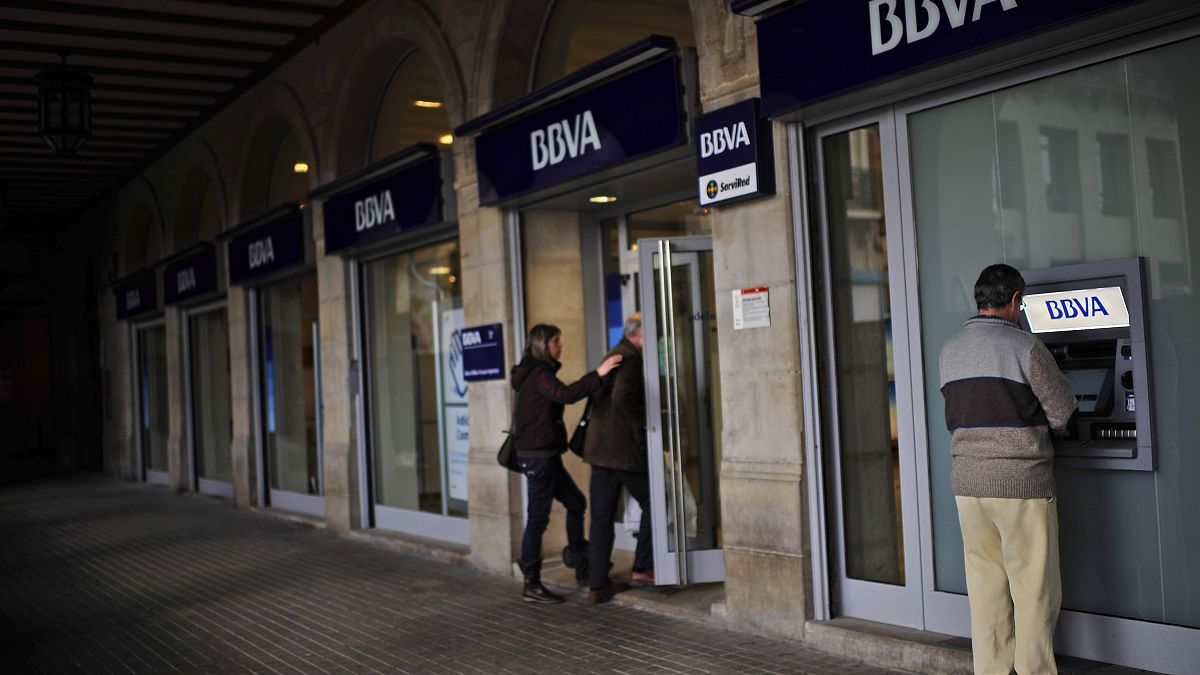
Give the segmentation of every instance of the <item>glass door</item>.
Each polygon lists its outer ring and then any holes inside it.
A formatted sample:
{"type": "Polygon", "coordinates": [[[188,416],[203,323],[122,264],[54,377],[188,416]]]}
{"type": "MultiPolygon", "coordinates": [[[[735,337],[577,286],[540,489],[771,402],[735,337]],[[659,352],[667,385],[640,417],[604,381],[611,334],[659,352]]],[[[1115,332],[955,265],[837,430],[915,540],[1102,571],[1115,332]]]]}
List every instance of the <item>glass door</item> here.
{"type": "Polygon", "coordinates": [[[889,260],[902,260],[894,133],[890,118],[861,120],[819,133],[816,145],[820,164],[825,322],[820,386],[826,418],[827,480],[831,523],[830,577],[835,614],[921,628],[923,624],[915,463],[908,364],[906,294],[903,269],[889,266],[889,260]]]}
{"type": "Polygon", "coordinates": [[[232,415],[227,311],[225,301],[213,305],[190,310],[185,316],[185,355],[188,365],[188,391],[189,429],[192,487],[199,492],[228,497],[233,496],[232,436],[232,415]]]}
{"type": "Polygon", "coordinates": [[[143,477],[147,483],[168,484],[169,467],[167,443],[168,433],[168,405],[166,349],[166,326],[161,320],[153,324],[138,327],[135,332],[136,369],[138,400],[138,441],[140,446],[143,477]]]}
{"type": "Polygon", "coordinates": [[[470,543],[468,468],[469,430],[468,390],[463,367],[461,333],[464,322],[459,245],[457,238],[363,262],[360,294],[363,299],[363,342],[366,358],[367,418],[373,525],[433,539],[470,543]]]}
{"type": "Polygon", "coordinates": [[[317,284],[315,276],[311,275],[262,289],[258,291],[263,431],[270,506],[324,517],[321,446],[320,361],[317,284]]]}
{"type": "Polygon", "coordinates": [[[658,585],[676,585],[723,581],[725,576],[717,473],[721,457],[719,369],[711,239],[705,236],[673,239],[641,239],[638,243],[645,342],[644,351],[648,443],[655,570],[658,585]]]}

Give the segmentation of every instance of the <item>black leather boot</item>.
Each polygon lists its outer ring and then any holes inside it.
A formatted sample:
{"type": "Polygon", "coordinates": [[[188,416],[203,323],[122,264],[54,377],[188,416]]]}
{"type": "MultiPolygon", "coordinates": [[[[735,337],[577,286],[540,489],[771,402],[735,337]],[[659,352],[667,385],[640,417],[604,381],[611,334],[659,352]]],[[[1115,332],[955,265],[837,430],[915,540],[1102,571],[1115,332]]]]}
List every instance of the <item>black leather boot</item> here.
{"type": "Polygon", "coordinates": [[[544,604],[563,603],[563,597],[552,592],[543,586],[540,580],[541,559],[528,565],[519,564],[524,576],[523,601],[544,604]]]}
{"type": "Polygon", "coordinates": [[[562,559],[565,566],[574,570],[577,583],[583,584],[588,582],[589,572],[586,541],[584,551],[578,552],[572,551],[570,546],[564,547],[562,551],[562,559]]]}

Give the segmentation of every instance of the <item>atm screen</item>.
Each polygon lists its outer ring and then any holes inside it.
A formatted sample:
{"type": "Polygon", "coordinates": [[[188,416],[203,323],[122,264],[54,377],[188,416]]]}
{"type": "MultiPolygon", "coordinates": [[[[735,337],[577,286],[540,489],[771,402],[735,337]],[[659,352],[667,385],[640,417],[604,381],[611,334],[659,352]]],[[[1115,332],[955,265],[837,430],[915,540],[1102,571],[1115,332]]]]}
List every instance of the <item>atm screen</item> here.
{"type": "Polygon", "coordinates": [[[1105,391],[1110,370],[1102,368],[1094,369],[1065,369],[1064,374],[1068,380],[1070,388],[1077,399],[1080,413],[1093,413],[1100,409],[1105,408],[1107,403],[1106,399],[1109,392],[1105,391]]]}

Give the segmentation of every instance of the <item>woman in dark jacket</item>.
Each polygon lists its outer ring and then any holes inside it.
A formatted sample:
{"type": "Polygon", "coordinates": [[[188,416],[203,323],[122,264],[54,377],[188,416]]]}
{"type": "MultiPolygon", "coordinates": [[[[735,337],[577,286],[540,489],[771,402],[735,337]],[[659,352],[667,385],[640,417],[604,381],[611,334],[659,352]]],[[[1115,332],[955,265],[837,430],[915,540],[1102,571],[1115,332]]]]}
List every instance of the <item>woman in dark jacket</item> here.
{"type": "Polygon", "coordinates": [[[563,419],[564,405],[580,401],[603,387],[602,378],[622,360],[619,355],[608,358],[594,371],[568,386],[556,378],[562,352],[561,332],[556,326],[539,324],[531,328],[522,362],[512,369],[512,385],[518,392],[516,404],[516,447],[518,460],[527,480],[528,513],[519,564],[524,575],[523,599],[527,602],[552,603],[560,602],[564,599],[545,588],[540,582],[542,538],[548,524],[553,500],[557,499],[567,510],[566,526],[571,557],[578,560],[583,558],[587,546],[583,531],[583,521],[587,501],[563,466],[561,456],[567,446],[567,434],[563,419]]]}

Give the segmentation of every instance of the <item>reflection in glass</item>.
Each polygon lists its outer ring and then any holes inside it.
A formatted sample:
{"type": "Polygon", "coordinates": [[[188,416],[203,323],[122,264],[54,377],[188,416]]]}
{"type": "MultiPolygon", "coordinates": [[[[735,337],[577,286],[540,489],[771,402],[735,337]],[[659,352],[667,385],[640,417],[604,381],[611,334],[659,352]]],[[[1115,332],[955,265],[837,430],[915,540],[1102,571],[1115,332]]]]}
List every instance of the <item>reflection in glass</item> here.
{"type": "Polygon", "coordinates": [[[873,126],[825,138],[823,152],[827,190],[834,353],[834,379],[837,389],[837,445],[840,462],[845,573],[850,578],[895,584],[905,584],[894,368],[892,354],[891,317],[879,130],[873,126]]]}
{"type": "Polygon", "coordinates": [[[315,276],[299,278],[260,290],[260,317],[264,436],[268,459],[271,488],[313,495],[321,494],[321,471],[317,440],[314,346],[313,330],[318,320],[317,286],[315,276]]]}
{"type": "Polygon", "coordinates": [[[166,354],[166,329],[162,325],[139,330],[138,350],[140,404],[140,430],[144,465],[145,469],[164,472],[168,471],[167,441],[168,431],[168,408],[166,354]]]}
{"type": "Polygon", "coordinates": [[[712,234],[712,225],[708,209],[699,207],[692,201],[683,201],[628,215],[627,243],[631,250],[637,250],[637,240],[643,238],[660,238],[694,236],[708,236],[712,234]]]}
{"type": "Polygon", "coordinates": [[[364,265],[366,323],[373,483],[377,505],[466,517],[468,497],[467,468],[469,419],[460,334],[463,323],[459,251],[457,240],[396,254],[364,265]]]}
{"type": "Polygon", "coordinates": [[[949,479],[949,435],[945,429],[936,358],[942,344],[975,310],[969,290],[983,265],[1001,261],[1025,269],[1134,256],[1147,258],[1150,330],[1158,468],[1154,473],[1061,469],[1057,470],[1064,608],[1200,628],[1200,577],[1189,572],[1200,567],[1200,492],[1186,488],[1200,480],[1194,439],[1200,435],[1199,358],[1194,346],[1200,342],[1200,316],[1193,267],[1200,224],[1187,216],[1200,195],[1200,98],[1195,95],[1195,63],[1200,61],[1200,40],[1193,39],[917,113],[908,117],[917,241],[936,588],[965,593],[961,540],[949,479]],[[981,196],[996,191],[1005,196],[1002,209],[981,196]],[[1012,163],[1041,169],[1021,175],[1011,169],[1012,163]],[[1034,180],[1034,185],[1014,186],[1013,180],[1034,180]],[[1026,194],[1023,205],[1006,196],[1026,194]]]}
{"type": "MultiPolygon", "coordinates": [[[[659,353],[660,394],[664,397],[663,423],[665,450],[673,443],[679,448],[678,461],[673,463],[669,449],[664,458],[668,520],[667,540],[670,551],[676,551],[675,531],[681,502],[688,551],[719,549],[723,546],[720,525],[720,503],[716,475],[722,458],[719,364],[712,254],[710,250],[694,253],[674,253],[672,257],[671,284],[675,340],[668,348],[667,327],[659,325],[659,353]],[[682,493],[672,487],[672,475],[683,475],[682,493]],[[678,435],[668,410],[675,410],[678,420],[678,435]],[[672,393],[677,394],[677,399],[665,400],[672,393]]],[[[663,304],[662,287],[655,281],[655,318],[660,317],[663,304]]],[[[661,261],[656,253],[655,268],[661,270],[661,261]]]]}
{"type": "Polygon", "coordinates": [[[195,315],[189,318],[191,364],[193,438],[197,473],[199,477],[213,480],[232,481],[232,459],[230,445],[232,437],[230,370],[226,309],[222,308],[195,315]]]}

